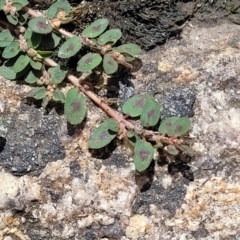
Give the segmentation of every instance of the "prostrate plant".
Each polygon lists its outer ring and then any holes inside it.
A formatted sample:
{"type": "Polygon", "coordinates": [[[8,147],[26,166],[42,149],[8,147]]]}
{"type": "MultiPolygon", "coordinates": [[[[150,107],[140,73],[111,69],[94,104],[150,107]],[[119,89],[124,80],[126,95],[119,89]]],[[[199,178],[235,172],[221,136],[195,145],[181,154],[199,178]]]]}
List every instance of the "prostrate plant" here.
{"type": "Polygon", "coordinates": [[[159,149],[162,149],[169,154],[174,155],[178,155],[180,151],[190,155],[194,154],[193,150],[187,145],[189,140],[185,137],[190,128],[190,122],[188,118],[184,117],[172,117],[168,118],[160,124],[157,132],[145,129],[150,127],[154,127],[158,124],[160,117],[160,107],[156,100],[152,96],[145,94],[147,95],[136,95],[127,100],[122,108],[122,112],[133,118],[140,117],[140,127],[130,127],[126,130],[124,126],[118,125],[114,119],[108,119],[101,124],[92,134],[88,143],[89,148],[97,149],[105,146],[111,142],[115,137],[119,136],[119,138],[124,139],[129,145],[133,147],[134,155],[134,164],[139,172],[143,171],[148,168],[153,158],[155,151],[159,149]]]}
{"type": "Polygon", "coordinates": [[[180,150],[189,154],[193,153],[181,137],[189,130],[190,124],[187,118],[172,118],[165,121],[159,126],[159,133],[144,129],[156,126],[160,118],[160,107],[151,95],[137,95],[129,99],[123,106],[123,113],[135,118],[140,117],[141,128],[137,129],[131,121],[127,121],[123,116],[111,108],[85,86],[86,80],[82,81],[72,74],[90,73],[96,71],[110,75],[118,71],[119,63],[132,71],[133,67],[131,63],[141,51],[138,45],[131,43],[119,45],[122,34],[120,29],[108,29],[109,21],[104,18],[95,21],[77,36],[64,30],[60,26],[72,20],[71,7],[67,0],[58,0],[44,13],[37,12],[26,7],[28,0],[0,0],[0,10],[3,10],[9,23],[0,20],[0,25],[8,28],[0,32],[0,46],[3,50],[1,56],[6,60],[0,68],[1,75],[11,80],[23,78],[28,84],[32,84],[35,88],[27,95],[36,99],[42,99],[42,106],[46,107],[50,101],[56,101],[64,104],[64,112],[68,121],[73,125],[82,123],[87,113],[86,95],[108,114],[111,118],[102,123],[94,132],[89,141],[89,148],[100,148],[106,146],[117,136],[121,139],[125,139],[134,149],[134,162],[138,171],[146,170],[152,160],[155,149],[162,148],[172,155],[176,155],[180,150]],[[68,67],[60,65],[49,58],[56,52],[59,59],[68,59],[74,56],[81,56],[77,63],[75,73],[72,68],[70,73],[68,67]],[[67,78],[74,87],[70,88],[65,95],[64,86],[63,82],[67,78]],[[90,50],[83,57],[81,50],[90,50]]]}

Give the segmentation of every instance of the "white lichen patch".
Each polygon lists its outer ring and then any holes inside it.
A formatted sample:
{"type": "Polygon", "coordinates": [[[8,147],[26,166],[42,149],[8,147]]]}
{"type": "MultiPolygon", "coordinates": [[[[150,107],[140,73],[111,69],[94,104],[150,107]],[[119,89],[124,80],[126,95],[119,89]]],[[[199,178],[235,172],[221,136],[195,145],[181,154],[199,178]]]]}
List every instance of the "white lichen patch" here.
{"type": "Polygon", "coordinates": [[[136,240],[140,238],[141,237],[145,236],[149,231],[150,233],[151,227],[152,229],[152,224],[150,220],[146,216],[142,215],[133,215],[130,219],[129,225],[126,230],[126,235],[129,239],[133,239],[136,240]]]}
{"type": "MultiPolygon", "coordinates": [[[[225,100],[225,95],[223,91],[217,91],[210,94],[210,90],[205,90],[205,92],[201,91],[199,94],[197,102],[198,108],[196,114],[196,120],[191,133],[198,139],[193,146],[194,150],[199,150],[201,153],[209,155],[212,158],[216,160],[221,160],[218,158],[223,158],[223,155],[228,156],[235,156],[240,161],[239,153],[240,139],[240,108],[229,107],[229,106],[225,100]],[[199,149],[199,141],[204,146],[199,149]],[[204,151],[200,149],[204,149],[204,151]]],[[[202,84],[199,88],[204,86],[202,84]]]]}
{"type": "Polygon", "coordinates": [[[214,177],[210,179],[202,179],[191,183],[187,189],[187,193],[185,197],[185,202],[177,212],[173,219],[166,219],[166,225],[172,226],[190,231],[197,231],[203,223],[205,229],[209,232],[209,236],[213,237],[213,239],[219,239],[216,237],[220,236],[223,238],[239,234],[240,224],[240,182],[233,180],[225,180],[219,177],[214,177]]]}

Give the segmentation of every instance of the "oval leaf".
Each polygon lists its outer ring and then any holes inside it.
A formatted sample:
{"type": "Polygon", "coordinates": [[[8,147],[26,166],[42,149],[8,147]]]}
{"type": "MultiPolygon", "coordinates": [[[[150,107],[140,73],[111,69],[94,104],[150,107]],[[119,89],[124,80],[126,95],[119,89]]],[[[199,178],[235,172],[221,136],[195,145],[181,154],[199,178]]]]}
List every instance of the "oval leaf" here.
{"type": "Polygon", "coordinates": [[[144,105],[147,98],[146,95],[134,95],[134,96],[128,99],[125,103],[122,108],[123,113],[131,116],[132,117],[136,117],[141,115],[142,114],[142,110],[144,105]]]}
{"type": "Polygon", "coordinates": [[[4,31],[0,32],[0,47],[5,47],[9,45],[13,42],[14,38],[9,30],[8,29],[6,30],[2,30],[4,31]]]}
{"type": "Polygon", "coordinates": [[[34,32],[41,34],[46,34],[51,32],[52,30],[52,28],[50,24],[48,19],[45,17],[35,17],[37,18],[32,18],[28,23],[29,28],[34,32]]]}
{"type": "Polygon", "coordinates": [[[48,73],[49,72],[51,77],[50,80],[52,83],[57,84],[61,83],[65,78],[68,70],[68,68],[63,66],[58,65],[54,67],[48,69],[48,73]]]}
{"type": "Polygon", "coordinates": [[[86,103],[86,101],[83,95],[80,93],[79,92],[77,88],[72,88],[67,92],[64,107],[64,112],[67,118],[68,122],[69,122],[74,125],[79,124],[82,122],[86,115],[87,108],[86,103]]]}
{"type": "Polygon", "coordinates": [[[182,145],[178,146],[178,148],[187,154],[191,156],[195,155],[194,154],[194,150],[193,149],[186,145],[182,145]]]}
{"type": "Polygon", "coordinates": [[[79,37],[75,36],[75,37],[70,38],[62,44],[58,52],[58,57],[63,58],[68,58],[73,56],[81,49],[82,45],[79,37]]]}
{"type": "Polygon", "coordinates": [[[115,119],[111,118],[110,118],[106,120],[105,119],[105,123],[109,124],[108,125],[109,130],[110,130],[117,133],[119,130],[119,126],[115,119]]]}
{"type": "Polygon", "coordinates": [[[121,29],[111,29],[109,30],[104,33],[99,37],[97,42],[98,42],[99,45],[104,45],[109,44],[113,45],[114,44],[121,38],[122,34],[120,30],[121,29]]]}
{"type": "Polygon", "coordinates": [[[27,55],[21,55],[16,61],[13,67],[13,68],[16,73],[20,72],[24,69],[29,65],[30,59],[27,55]]]}
{"type": "Polygon", "coordinates": [[[88,147],[94,149],[98,149],[103,147],[110,143],[116,136],[117,134],[109,129],[109,122],[107,121],[105,121],[92,133],[88,142],[88,147]]]}
{"type": "Polygon", "coordinates": [[[40,78],[42,75],[41,71],[35,70],[33,70],[29,72],[25,79],[26,82],[30,84],[36,83],[40,78]]]}
{"type": "Polygon", "coordinates": [[[147,127],[154,126],[158,123],[160,116],[160,108],[159,104],[155,101],[153,97],[151,97],[147,99],[143,107],[142,112],[140,119],[141,122],[143,126],[147,127]]]}
{"type": "Polygon", "coordinates": [[[42,67],[42,62],[36,61],[35,61],[32,59],[30,59],[30,64],[33,69],[40,70],[42,67]]]}
{"type": "Polygon", "coordinates": [[[129,44],[125,44],[120,46],[116,48],[120,53],[126,53],[132,56],[134,56],[140,54],[142,50],[141,49],[138,45],[131,43],[127,43],[129,44]]]}
{"type": "Polygon", "coordinates": [[[0,68],[0,74],[4,77],[10,80],[15,80],[21,77],[26,74],[29,70],[29,65],[24,69],[23,70],[23,71],[16,73],[13,68],[14,63],[15,65],[16,60],[17,59],[13,58],[11,59],[10,59],[3,64],[0,68]]]}
{"type": "Polygon", "coordinates": [[[89,72],[100,64],[102,60],[102,58],[99,54],[93,53],[89,53],[84,56],[78,61],[77,70],[77,71],[84,72],[89,72]]]}
{"type": "Polygon", "coordinates": [[[106,19],[99,19],[95,21],[91,24],[87,28],[83,30],[82,35],[86,37],[93,38],[97,37],[98,36],[103,33],[106,29],[109,23],[110,22],[106,19]]]}
{"type": "Polygon", "coordinates": [[[2,57],[6,58],[7,59],[15,57],[20,51],[19,47],[20,45],[19,41],[14,41],[4,49],[2,53],[2,57]]]}
{"type": "Polygon", "coordinates": [[[152,160],[154,153],[154,149],[151,144],[142,140],[140,140],[136,142],[134,150],[134,162],[136,169],[140,172],[141,172],[147,169],[149,166],[152,160]]]}
{"type": "Polygon", "coordinates": [[[169,129],[175,121],[179,119],[179,117],[175,117],[174,115],[174,117],[170,117],[166,119],[160,124],[159,129],[158,128],[159,133],[164,134],[166,134],[167,133],[169,129]]]}
{"type": "MultiPolygon", "coordinates": [[[[22,7],[26,6],[26,4],[27,6],[29,2],[26,0],[12,0],[13,5],[16,6],[13,4],[21,4],[22,7]]],[[[19,10],[20,10],[20,9],[19,8],[19,10]]]]}
{"type": "Polygon", "coordinates": [[[43,99],[46,95],[46,89],[43,85],[42,87],[36,87],[30,91],[27,95],[28,97],[32,97],[38,100],[41,99],[43,99]]]}
{"type": "Polygon", "coordinates": [[[179,152],[176,148],[176,147],[172,145],[169,145],[164,148],[169,154],[174,155],[174,156],[178,154],[179,152]]]}
{"type": "Polygon", "coordinates": [[[58,89],[56,89],[53,93],[52,100],[59,102],[57,101],[59,101],[63,103],[65,103],[65,96],[63,92],[58,89]]]}
{"type": "Polygon", "coordinates": [[[103,68],[106,74],[112,74],[116,72],[118,68],[118,64],[109,54],[105,54],[107,55],[104,55],[103,62],[103,68]]]}
{"type": "Polygon", "coordinates": [[[183,118],[180,118],[174,122],[170,128],[169,128],[167,132],[168,136],[180,136],[186,133],[190,128],[191,124],[189,119],[185,117],[181,117],[183,118]]]}
{"type": "Polygon", "coordinates": [[[47,17],[50,19],[55,18],[60,11],[64,11],[66,14],[67,16],[70,13],[71,7],[68,1],[66,0],[59,0],[57,1],[53,4],[51,6],[47,11],[47,17]]]}

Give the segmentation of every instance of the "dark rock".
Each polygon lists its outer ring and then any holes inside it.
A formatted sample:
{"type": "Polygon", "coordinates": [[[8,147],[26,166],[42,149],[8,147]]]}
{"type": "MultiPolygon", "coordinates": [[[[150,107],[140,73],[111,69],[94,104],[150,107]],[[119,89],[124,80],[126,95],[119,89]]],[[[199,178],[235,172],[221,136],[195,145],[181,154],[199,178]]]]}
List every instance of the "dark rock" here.
{"type": "Polygon", "coordinates": [[[186,188],[185,184],[189,184],[184,179],[181,181],[173,182],[171,186],[172,187],[170,187],[166,189],[160,184],[158,179],[155,179],[152,183],[151,187],[146,191],[145,192],[141,192],[137,198],[133,206],[133,213],[136,214],[147,214],[152,215],[149,211],[149,207],[152,203],[153,204],[157,205],[159,208],[168,210],[171,216],[174,216],[176,211],[181,205],[183,203],[186,192],[186,188]]]}
{"type": "Polygon", "coordinates": [[[112,224],[105,226],[102,227],[98,235],[98,236],[102,238],[104,237],[110,239],[120,239],[123,234],[123,231],[119,222],[120,221],[114,220],[116,221],[112,224]]]}
{"type": "Polygon", "coordinates": [[[164,94],[162,105],[163,110],[162,111],[161,119],[163,120],[170,116],[189,117],[193,117],[194,113],[194,111],[193,107],[196,99],[196,96],[195,91],[183,85],[176,88],[170,89],[165,89],[164,94]]]}
{"type": "Polygon", "coordinates": [[[32,175],[39,175],[48,162],[56,161],[65,157],[64,148],[58,136],[59,131],[61,124],[60,118],[59,117],[54,110],[48,115],[44,115],[42,109],[38,109],[33,106],[32,107],[22,103],[22,107],[19,112],[11,115],[5,115],[3,118],[4,125],[8,130],[6,138],[6,145],[0,155],[1,160],[0,165],[8,171],[15,175],[20,176],[29,173],[32,175]]]}

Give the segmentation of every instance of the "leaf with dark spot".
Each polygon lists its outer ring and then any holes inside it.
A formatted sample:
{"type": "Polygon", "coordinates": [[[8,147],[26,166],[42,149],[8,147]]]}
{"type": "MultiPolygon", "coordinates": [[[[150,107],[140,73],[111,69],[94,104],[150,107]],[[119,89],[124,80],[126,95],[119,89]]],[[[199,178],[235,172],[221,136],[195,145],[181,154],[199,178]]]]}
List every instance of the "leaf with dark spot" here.
{"type": "Polygon", "coordinates": [[[35,17],[37,18],[32,18],[28,23],[29,28],[34,32],[41,34],[46,34],[51,32],[52,30],[52,28],[50,24],[48,19],[45,17],[35,17]]]}
{"type": "Polygon", "coordinates": [[[144,104],[141,116],[140,118],[142,125],[146,127],[155,126],[159,120],[160,116],[160,107],[158,103],[158,102],[155,101],[153,97],[149,97],[144,104]]]}
{"type": "Polygon", "coordinates": [[[102,59],[103,58],[99,55],[101,54],[93,53],[88,53],[79,60],[77,64],[77,71],[82,72],[89,72],[99,65],[101,63],[102,59]]]}
{"type": "Polygon", "coordinates": [[[179,117],[170,117],[166,119],[162,122],[161,123],[158,130],[160,132],[158,133],[164,134],[165,132],[165,135],[168,131],[168,130],[172,125],[175,121],[179,119],[179,117]]]}
{"type": "Polygon", "coordinates": [[[123,113],[126,114],[130,115],[132,117],[136,117],[141,115],[144,104],[146,100],[149,96],[147,95],[134,95],[134,96],[128,99],[124,104],[122,108],[123,113]]]}
{"type": "Polygon", "coordinates": [[[135,145],[134,152],[134,163],[137,171],[141,172],[148,168],[152,160],[154,154],[154,150],[153,146],[149,143],[142,140],[138,140],[135,145]]]}
{"type": "Polygon", "coordinates": [[[178,119],[177,119],[168,130],[167,132],[168,136],[180,136],[185,134],[186,133],[187,133],[191,126],[190,120],[186,117],[182,117],[178,119]]]}
{"type": "Polygon", "coordinates": [[[67,92],[64,107],[64,112],[67,118],[68,122],[69,122],[74,125],[79,124],[82,122],[86,115],[86,112],[87,110],[85,97],[80,93],[79,92],[77,88],[72,88],[67,92]]]}
{"type": "Polygon", "coordinates": [[[59,49],[58,53],[58,57],[63,58],[68,58],[73,56],[81,49],[82,45],[80,41],[79,37],[75,36],[70,38],[62,44],[60,48],[59,49]]]}
{"type": "Polygon", "coordinates": [[[87,28],[83,30],[82,35],[83,36],[91,38],[94,38],[98,36],[103,33],[106,29],[109,23],[110,22],[106,19],[99,19],[95,21],[91,24],[87,28]]]}
{"type": "Polygon", "coordinates": [[[118,64],[109,54],[105,54],[107,55],[104,55],[103,62],[103,68],[106,74],[112,74],[116,72],[118,68],[118,64]]]}
{"type": "Polygon", "coordinates": [[[96,149],[102,148],[103,147],[107,145],[116,137],[118,130],[118,126],[115,120],[113,119],[108,119],[102,123],[91,135],[89,140],[88,143],[89,148],[96,149]]]}

